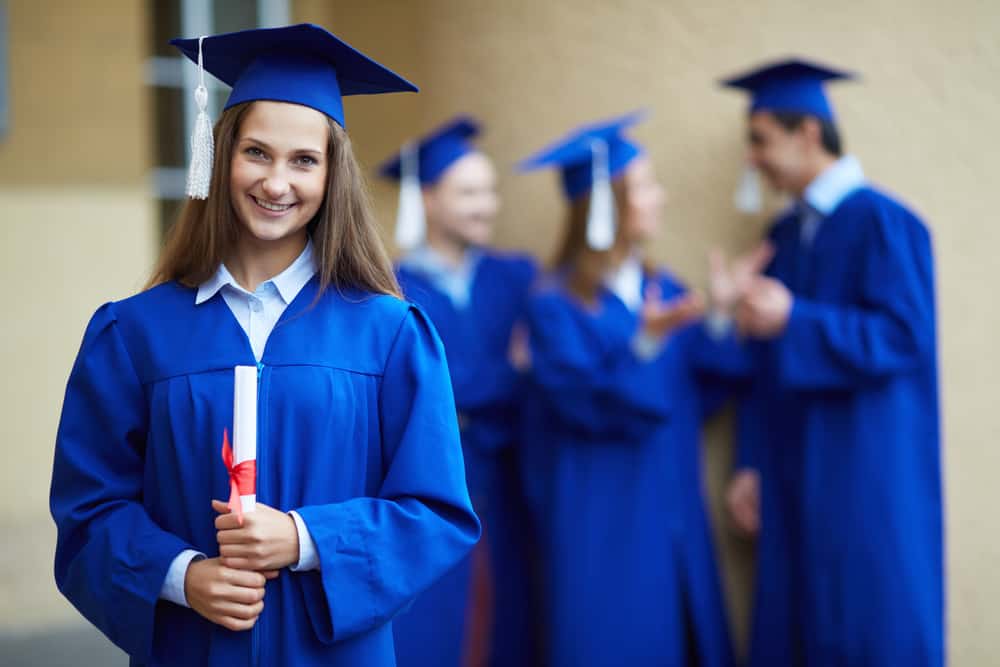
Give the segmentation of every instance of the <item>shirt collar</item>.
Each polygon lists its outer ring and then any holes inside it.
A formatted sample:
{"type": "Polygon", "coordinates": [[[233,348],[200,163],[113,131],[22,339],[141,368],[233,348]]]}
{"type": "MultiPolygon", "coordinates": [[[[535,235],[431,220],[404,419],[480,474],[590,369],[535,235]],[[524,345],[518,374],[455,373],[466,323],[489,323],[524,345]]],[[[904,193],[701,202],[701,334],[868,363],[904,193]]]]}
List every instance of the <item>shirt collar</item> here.
{"type": "Polygon", "coordinates": [[[843,156],[820,174],[806,189],[802,197],[808,206],[824,216],[831,215],[844,199],[853,192],[865,184],[865,177],[859,161],[853,156],[843,156]]]}
{"type": "Polygon", "coordinates": [[[400,260],[400,266],[423,275],[438,289],[447,294],[455,305],[462,307],[468,304],[471,288],[477,265],[482,256],[482,251],[474,248],[467,249],[460,265],[456,266],[450,263],[438,252],[425,243],[416,248],[400,260]]]}
{"type": "Polygon", "coordinates": [[[409,269],[423,273],[429,277],[438,277],[457,274],[467,276],[471,274],[480,256],[480,251],[471,248],[466,251],[461,264],[457,267],[446,260],[442,255],[427,244],[423,244],[410,252],[401,260],[401,264],[409,269]]]}
{"type": "Polygon", "coordinates": [[[605,279],[605,286],[621,300],[629,310],[634,312],[641,306],[643,299],[642,290],[643,272],[642,261],[634,254],[627,257],[618,268],[611,272],[605,279]]]}
{"type": "MultiPolygon", "coordinates": [[[[265,282],[271,282],[285,303],[290,303],[317,271],[312,240],[308,238],[306,246],[297,258],[286,269],[276,276],[265,282]]],[[[233,277],[226,267],[224,263],[220,263],[214,275],[198,287],[195,301],[196,305],[203,303],[215,295],[219,290],[228,285],[242,292],[246,292],[233,277]]]]}

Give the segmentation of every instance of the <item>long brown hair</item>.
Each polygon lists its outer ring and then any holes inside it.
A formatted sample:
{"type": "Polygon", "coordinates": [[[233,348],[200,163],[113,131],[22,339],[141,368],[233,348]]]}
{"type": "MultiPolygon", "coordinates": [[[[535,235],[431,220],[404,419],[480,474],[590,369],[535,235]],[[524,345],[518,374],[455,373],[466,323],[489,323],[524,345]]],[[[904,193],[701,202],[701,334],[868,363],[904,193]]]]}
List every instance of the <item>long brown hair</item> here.
{"type": "Polygon", "coordinates": [[[586,303],[593,304],[605,277],[614,264],[622,259],[624,250],[621,246],[624,219],[626,215],[627,189],[624,177],[619,177],[612,181],[618,224],[616,230],[616,241],[610,250],[600,251],[590,248],[587,241],[587,222],[590,206],[590,195],[585,193],[570,202],[562,240],[553,260],[553,266],[556,270],[565,272],[569,291],[586,303]]]}
{"type": "MultiPolygon", "coordinates": [[[[379,233],[366,181],[354,155],[350,139],[345,130],[327,116],[329,128],[327,155],[330,167],[327,173],[326,195],[317,214],[308,227],[315,249],[320,285],[319,295],[330,286],[340,289],[358,289],[374,293],[402,297],[389,257],[379,233]]],[[[239,222],[231,203],[229,187],[232,158],[242,121],[254,103],[248,102],[231,107],[223,112],[214,129],[215,151],[212,179],[208,199],[187,201],[170,233],[147,287],[174,280],[194,288],[210,278],[234,246],[240,232],[239,222]]]]}

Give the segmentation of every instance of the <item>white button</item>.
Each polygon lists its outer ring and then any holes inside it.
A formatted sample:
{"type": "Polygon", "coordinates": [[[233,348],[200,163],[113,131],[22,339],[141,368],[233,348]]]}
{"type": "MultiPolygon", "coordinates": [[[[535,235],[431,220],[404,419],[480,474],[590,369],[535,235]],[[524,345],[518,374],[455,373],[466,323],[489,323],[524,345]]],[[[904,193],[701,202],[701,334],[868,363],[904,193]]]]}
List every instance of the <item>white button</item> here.
{"type": "Polygon", "coordinates": [[[260,300],[255,298],[250,298],[250,306],[252,311],[258,313],[262,310],[262,304],[260,300]]]}

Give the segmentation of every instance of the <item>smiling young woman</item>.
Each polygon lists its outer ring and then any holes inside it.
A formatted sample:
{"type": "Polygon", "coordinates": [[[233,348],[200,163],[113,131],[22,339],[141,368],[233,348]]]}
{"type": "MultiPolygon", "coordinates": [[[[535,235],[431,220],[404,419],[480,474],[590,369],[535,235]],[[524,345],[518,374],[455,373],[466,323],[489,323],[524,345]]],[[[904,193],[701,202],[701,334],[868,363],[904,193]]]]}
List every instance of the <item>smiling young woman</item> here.
{"type": "Polygon", "coordinates": [[[183,53],[234,88],[211,141],[207,116],[198,119],[190,190],[195,197],[183,210],[145,292],[98,308],[88,327],[68,384],[56,445],[50,503],[58,531],[55,570],[60,591],[137,664],[388,666],[396,664],[391,619],[468,553],[480,533],[466,487],[454,401],[443,346],[423,311],[402,300],[385,250],[379,240],[364,183],[343,124],[341,95],[416,90],[410,84],[317,26],[301,25],[174,41],[183,53]],[[227,453],[229,428],[254,433],[255,453],[249,475],[240,476],[227,453]],[[234,403],[236,378],[255,377],[254,389],[247,392],[256,418],[238,422],[234,403]],[[241,496],[256,496],[243,514],[241,496]]]}
{"type": "Polygon", "coordinates": [[[346,131],[332,119],[306,106],[261,101],[242,103],[224,111],[214,130],[218,142],[210,192],[230,194],[189,200],[172,230],[149,286],[172,280],[195,287],[212,276],[219,264],[255,247],[271,247],[264,255],[273,257],[279,265],[291,249],[297,248],[285,265],[301,252],[308,235],[315,246],[321,288],[354,286],[377,293],[401,296],[388,254],[381,242],[363,177],[346,131]],[[289,211],[273,211],[264,207],[291,203],[289,211]]]}

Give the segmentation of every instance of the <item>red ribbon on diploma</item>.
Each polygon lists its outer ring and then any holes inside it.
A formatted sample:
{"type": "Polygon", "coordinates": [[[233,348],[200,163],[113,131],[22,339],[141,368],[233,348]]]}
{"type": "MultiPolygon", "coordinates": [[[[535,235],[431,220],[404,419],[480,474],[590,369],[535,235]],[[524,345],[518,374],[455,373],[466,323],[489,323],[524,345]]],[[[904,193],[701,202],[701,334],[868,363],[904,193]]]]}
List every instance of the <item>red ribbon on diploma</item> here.
{"type": "Polygon", "coordinates": [[[241,496],[255,494],[256,460],[247,460],[233,466],[233,453],[228,436],[228,429],[224,429],[224,438],[222,448],[222,459],[226,467],[230,480],[230,496],[228,504],[231,511],[236,514],[239,525],[243,526],[243,516],[241,496]]]}

